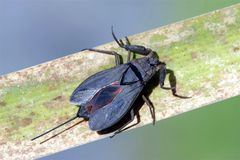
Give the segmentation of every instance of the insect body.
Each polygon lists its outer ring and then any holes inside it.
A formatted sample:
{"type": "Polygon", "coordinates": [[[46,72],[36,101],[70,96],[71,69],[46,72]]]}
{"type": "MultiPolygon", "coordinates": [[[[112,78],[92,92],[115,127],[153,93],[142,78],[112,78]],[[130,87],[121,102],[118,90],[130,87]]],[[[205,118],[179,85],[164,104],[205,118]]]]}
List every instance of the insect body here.
{"type": "Polygon", "coordinates": [[[91,130],[98,131],[105,129],[113,125],[119,121],[129,110],[137,97],[142,90],[144,86],[149,80],[156,72],[160,62],[155,60],[152,55],[148,55],[147,57],[126,63],[104,71],[98,73],[90,77],[81,84],[73,93],[71,97],[71,102],[76,105],[80,107],[78,112],[78,116],[85,118],[89,120],[89,126],[91,130]]]}
{"type": "MultiPolygon", "coordinates": [[[[33,140],[42,136],[78,117],[83,119],[89,122],[89,128],[94,131],[100,131],[108,128],[112,126],[121,120],[124,115],[130,111],[132,116],[133,109],[131,108],[137,97],[142,96],[143,100],[147,103],[150,108],[154,124],[155,118],[154,108],[145,96],[140,94],[144,87],[153,76],[159,71],[159,82],[161,87],[165,86],[164,85],[164,81],[166,76],[166,63],[159,61],[158,57],[156,52],[150,49],[143,46],[135,45],[131,45],[127,37],[126,38],[126,44],[124,44],[122,40],[118,40],[115,35],[112,28],[112,34],[114,39],[119,46],[127,51],[128,51],[128,58],[127,63],[121,64],[121,55],[113,51],[109,51],[94,49],[83,49],[87,50],[115,56],[115,60],[116,66],[112,68],[99,72],[91,76],[84,81],[75,89],[70,98],[70,102],[74,104],[79,107],[79,109],[76,116],[64,123],[32,139],[33,140]],[[143,55],[143,57],[138,59],[131,60],[132,53],[143,55]]],[[[120,128],[115,134],[119,133],[124,128],[120,128]]]]}

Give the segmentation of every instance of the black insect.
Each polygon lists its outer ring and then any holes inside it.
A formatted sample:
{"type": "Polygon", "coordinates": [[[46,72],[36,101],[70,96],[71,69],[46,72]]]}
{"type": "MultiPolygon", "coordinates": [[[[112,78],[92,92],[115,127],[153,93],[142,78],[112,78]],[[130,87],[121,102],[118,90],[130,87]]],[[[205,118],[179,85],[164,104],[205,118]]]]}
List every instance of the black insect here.
{"type": "MultiPolygon", "coordinates": [[[[71,121],[77,118],[84,118],[78,124],[83,121],[88,121],[90,130],[99,131],[105,130],[119,122],[123,118],[126,113],[130,112],[132,121],[134,118],[134,113],[132,106],[137,98],[141,96],[148,106],[149,106],[153,120],[153,125],[155,122],[155,112],[154,107],[145,95],[140,94],[144,87],[155,74],[159,71],[159,79],[160,87],[163,88],[165,79],[167,72],[165,63],[160,61],[159,60],[156,52],[143,46],[137,45],[131,45],[127,36],[125,45],[121,39],[118,40],[115,35],[112,27],[112,35],[117,44],[128,52],[127,63],[121,64],[122,56],[113,51],[108,51],[96,49],[83,49],[86,50],[101,53],[115,56],[116,67],[101,71],[89,77],[78,86],[72,94],[69,101],[79,107],[79,109],[76,116],[70,119],[66,122],[32,139],[32,140],[36,139],[46,134],[71,121]],[[139,54],[145,56],[141,58],[131,60],[132,54],[139,54]]],[[[117,130],[114,134],[115,135],[123,130],[126,125],[117,130]]],[[[176,91],[173,87],[173,95],[176,95],[176,91]]],[[[42,142],[44,142],[56,136],[55,135],[42,142]]]]}

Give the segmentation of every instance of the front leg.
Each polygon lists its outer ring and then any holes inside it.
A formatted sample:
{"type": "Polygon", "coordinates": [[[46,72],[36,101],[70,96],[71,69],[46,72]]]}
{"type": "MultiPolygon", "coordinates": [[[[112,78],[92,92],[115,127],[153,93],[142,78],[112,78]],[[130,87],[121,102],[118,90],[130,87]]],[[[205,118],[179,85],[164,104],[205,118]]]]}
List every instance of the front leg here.
{"type": "Polygon", "coordinates": [[[114,39],[119,46],[119,47],[123,48],[127,51],[142,55],[146,55],[145,56],[151,53],[152,51],[152,50],[143,46],[139,45],[129,45],[131,44],[127,42],[129,42],[128,39],[126,39],[127,43],[128,44],[124,44],[122,40],[120,39],[118,40],[114,33],[113,28],[112,26],[111,30],[112,28],[112,35],[114,39]]]}

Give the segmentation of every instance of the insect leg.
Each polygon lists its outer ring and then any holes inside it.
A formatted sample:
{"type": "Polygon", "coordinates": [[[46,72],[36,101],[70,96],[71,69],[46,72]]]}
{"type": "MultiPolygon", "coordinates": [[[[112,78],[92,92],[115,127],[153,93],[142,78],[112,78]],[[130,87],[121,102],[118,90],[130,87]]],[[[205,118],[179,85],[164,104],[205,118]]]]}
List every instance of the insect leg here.
{"type": "Polygon", "coordinates": [[[159,74],[159,79],[160,87],[163,88],[165,79],[166,77],[167,72],[166,68],[166,64],[165,63],[161,63],[160,65],[159,74]]]}
{"type": "Polygon", "coordinates": [[[111,27],[112,35],[117,44],[122,48],[124,47],[124,44],[122,40],[120,40],[122,39],[118,40],[114,33],[113,28],[113,26],[111,27]]]}
{"type": "Polygon", "coordinates": [[[112,138],[118,134],[130,128],[131,128],[140,123],[140,116],[138,112],[137,113],[136,112],[137,122],[127,127],[126,126],[131,123],[134,119],[134,111],[133,108],[130,112],[131,116],[131,120],[119,129],[115,132],[114,132],[112,136],[109,137],[112,138]]]}
{"type": "Polygon", "coordinates": [[[145,102],[148,106],[153,120],[153,125],[154,125],[156,120],[155,113],[155,109],[151,101],[144,95],[142,95],[142,97],[145,102]]]}
{"type": "MultiPolygon", "coordinates": [[[[132,54],[131,53],[133,52],[129,51],[128,52],[127,62],[131,61],[131,58],[132,54]]],[[[124,38],[126,39],[126,43],[127,45],[131,45],[129,40],[127,36],[124,38]]],[[[134,52],[133,54],[133,59],[134,57],[134,52]]]]}
{"type": "Polygon", "coordinates": [[[122,56],[120,55],[116,52],[112,51],[108,51],[96,49],[90,49],[86,48],[88,49],[83,49],[82,51],[86,50],[96,52],[110,55],[114,55],[115,57],[115,62],[116,66],[120,65],[121,64],[122,56]]]}
{"type": "Polygon", "coordinates": [[[177,87],[177,82],[176,77],[174,73],[175,72],[169,69],[166,70],[167,74],[169,74],[169,79],[170,87],[172,88],[170,88],[172,92],[172,94],[176,97],[184,99],[190,98],[192,97],[182,96],[177,94],[176,85],[177,87]]]}
{"type": "Polygon", "coordinates": [[[176,93],[176,78],[173,71],[168,69],[166,69],[166,67],[165,63],[161,63],[160,66],[159,73],[160,71],[159,75],[159,79],[160,87],[163,89],[171,89],[173,95],[176,96],[177,96],[176,93]],[[166,87],[164,87],[164,82],[167,74],[169,74],[169,78],[170,88],[166,87]]]}
{"type": "Polygon", "coordinates": [[[176,78],[173,71],[168,69],[167,71],[169,75],[169,79],[170,87],[172,88],[170,88],[172,92],[173,95],[176,96],[177,96],[176,91],[176,85],[177,81],[176,83],[176,78]]]}
{"type": "Polygon", "coordinates": [[[139,45],[124,44],[122,40],[120,38],[119,41],[115,35],[114,31],[113,30],[113,25],[111,29],[112,31],[112,35],[114,39],[119,46],[119,47],[123,48],[127,51],[133,52],[137,54],[144,55],[146,56],[147,55],[152,52],[152,50],[143,46],[139,45]]]}

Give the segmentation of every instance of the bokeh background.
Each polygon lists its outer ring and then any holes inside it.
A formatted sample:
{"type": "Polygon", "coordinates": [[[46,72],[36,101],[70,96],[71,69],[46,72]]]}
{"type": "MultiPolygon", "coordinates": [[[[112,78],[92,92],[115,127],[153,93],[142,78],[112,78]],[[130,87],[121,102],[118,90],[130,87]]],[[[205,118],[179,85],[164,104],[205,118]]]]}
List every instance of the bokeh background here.
{"type": "MultiPolygon", "coordinates": [[[[110,30],[111,25],[115,25],[115,30],[119,37],[134,34],[205,13],[214,10],[229,6],[240,2],[239,0],[150,0],[80,0],[0,0],[0,75],[6,74],[20,69],[28,67],[79,51],[84,48],[92,47],[112,41],[110,30]]],[[[240,129],[238,123],[240,119],[238,107],[240,103],[240,97],[235,98],[197,110],[172,118],[158,122],[154,127],[150,125],[129,131],[119,135],[112,139],[108,138],[65,151],[48,157],[42,159],[131,159],[196,160],[236,160],[240,159],[240,139],[239,141],[240,129]]]]}
{"type": "Polygon", "coordinates": [[[119,37],[138,33],[178,21],[195,16],[240,2],[239,0],[147,0],[83,0],[0,0],[0,75],[1,75],[41,63],[66,55],[77,52],[84,48],[94,47],[113,40],[110,31],[111,25],[115,25],[115,30],[119,37]]]}

